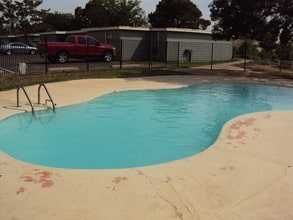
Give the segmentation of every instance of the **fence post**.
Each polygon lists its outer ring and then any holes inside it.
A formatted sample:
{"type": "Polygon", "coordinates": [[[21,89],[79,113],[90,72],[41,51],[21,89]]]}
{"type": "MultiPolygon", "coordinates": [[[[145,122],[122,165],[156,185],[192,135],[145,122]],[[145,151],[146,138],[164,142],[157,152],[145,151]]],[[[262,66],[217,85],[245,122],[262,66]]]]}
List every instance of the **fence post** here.
{"type": "Polygon", "coordinates": [[[281,55],[280,60],[279,71],[282,72],[282,67],[283,59],[283,55],[284,49],[283,51],[283,46],[281,46],[281,55]]]}
{"type": "Polygon", "coordinates": [[[168,67],[168,42],[167,40],[165,46],[166,44],[165,57],[166,55],[165,59],[165,64],[167,69],[168,67]]]}
{"type": "Polygon", "coordinates": [[[120,39],[120,69],[122,69],[122,63],[123,49],[123,41],[124,40],[120,39]]]}
{"type": "Polygon", "coordinates": [[[87,68],[87,72],[89,72],[89,39],[90,38],[86,37],[86,42],[87,46],[86,53],[86,58],[87,68]]]}
{"type": "Polygon", "coordinates": [[[179,67],[180,63],[180,43],[178,40],[177,49],[177,67],[179,67]]]}
{"type": "Polygon", "coordinates": [[[48,48],[47,41],[47,37],[45,37],[45,73],[48,74],[48,48]]]}
{"type": "Polygon", "coordinates": [[[245,53],[244,57],[245,55],[244,60],[244,72],[246,72],[247,58],[247,48],[248,50],[247,46],[248,48],[248,43],[246,39],[245,48],[245,53]]]}
{"type": "Polygon", "coordinates": [[[211,65],[210,69],[213,70],[213,63],[214,49],[214,43],[212,43],[211,54],[211,65]]]}
{"type": "Polygon", "coordinates": [[[149,41],[149,69],[152,69],[152,33],[150,30],[149,41]]]}

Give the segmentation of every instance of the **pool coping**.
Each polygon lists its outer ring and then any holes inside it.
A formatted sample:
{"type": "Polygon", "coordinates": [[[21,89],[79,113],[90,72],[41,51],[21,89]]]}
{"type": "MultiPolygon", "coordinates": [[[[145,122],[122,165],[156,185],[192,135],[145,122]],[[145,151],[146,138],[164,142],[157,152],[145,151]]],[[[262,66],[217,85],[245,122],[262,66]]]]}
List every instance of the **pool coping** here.
{"type": "MultiPolygon", "coordinates": [[[[225,124],[218,139],[210,148],[199,154],[181,160],[153,166],[126,169],[108,170],[78,170],[58,169],[39,166],[17,161],[0,151],[0,219],[144,219],[284,219],[292,217],[293,191],[291,190],[293,182],[292,164],[293,142],[291,136],[293,129],[293,111],[274,111],[242,115],[233,119],[225,124]]],[[[80,80],[46,84],[53,98],[59,107],[77,104],[108,93],[127,90],[177,88],[205,82],[241,82],[270,84],[293,87],[292,81],[283,79],[275,80],[255,78],[223,76],[164,76],[162,77],[153,77],[122,79],[102,79],[80,80]]],[[[16,94],[15,90],[0,92],[0,120],[23,111],[15,110],[16,94]]],[[[37,93],[37,86],[31,86],[26,89],[35,102],[37,93]]],[[[21,104],[23,110],[30,110],[22,97],[21,104]]]]}

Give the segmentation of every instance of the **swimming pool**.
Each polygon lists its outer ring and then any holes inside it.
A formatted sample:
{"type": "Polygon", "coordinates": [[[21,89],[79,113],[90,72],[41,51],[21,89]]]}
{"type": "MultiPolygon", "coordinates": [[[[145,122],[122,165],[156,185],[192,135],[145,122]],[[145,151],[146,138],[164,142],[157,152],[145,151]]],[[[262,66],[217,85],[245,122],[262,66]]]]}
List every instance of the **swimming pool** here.
{"type": "Polygon", "coordinates": [[[78,169],[108,169],[144,166],[162,163],[188,157],[205,150],[214,143],[224,123],[239,115],[247,113],[270,110],[293,110],[293,88],[250,84],[242,84],[206,83],[179,89],[157,90],[129,91],[109,94],[82,104],[58,109],[54,115],[51,111],[38,111],[35,118],[29,113],[12,116],[0,122],[0,150],[17,159],[35,164],[54,167],[78,169]]]}

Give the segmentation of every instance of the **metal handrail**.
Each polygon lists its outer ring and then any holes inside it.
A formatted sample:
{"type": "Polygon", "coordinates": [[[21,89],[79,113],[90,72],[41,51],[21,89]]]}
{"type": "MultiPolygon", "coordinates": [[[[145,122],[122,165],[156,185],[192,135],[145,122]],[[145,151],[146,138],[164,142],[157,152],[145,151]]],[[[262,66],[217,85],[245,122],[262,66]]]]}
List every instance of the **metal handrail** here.
{"type": "Polygon", "coordinates": [[[40,104],[40,92],[42,87],[44,88],[49,98],[50,99],[45,101],[50,101],[52,104],[53,110],[55,113],[55,105],[56,105],[53,100],[47,88],[44,83],[43,83],[39,85],[38,90],[38,104],[40,104]]]}
{"type": "Polygon", "coordinates": [[[21,88],[24,93],[27,99],[28,100],[32,110],[32,114],[34,114],[34,108],[30,99],[26,91],[23,86],[19,86],[17,89],[17,107],[20,107],[19,102],[19,92],[21,88]]]}

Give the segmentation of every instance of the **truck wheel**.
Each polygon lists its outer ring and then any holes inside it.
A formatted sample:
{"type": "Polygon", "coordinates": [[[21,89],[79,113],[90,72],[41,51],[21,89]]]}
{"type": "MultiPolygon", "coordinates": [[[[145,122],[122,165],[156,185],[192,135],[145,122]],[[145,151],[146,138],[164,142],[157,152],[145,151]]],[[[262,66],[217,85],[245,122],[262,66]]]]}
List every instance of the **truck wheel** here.
{"type": "Polygon", "coordinates": [[[68,56],[67,52],[63,51],[59,51],[61,52],[58,52],[57,57],[58,62],[61,63],[66,63],[68,60],[68,56]]]}
{"type": "Polygon", "coordinates": [[[109,62],[111,62],[113,58],[113,53],[110,51],[106,51],[103,56],[104,61],[109,62]]]}

